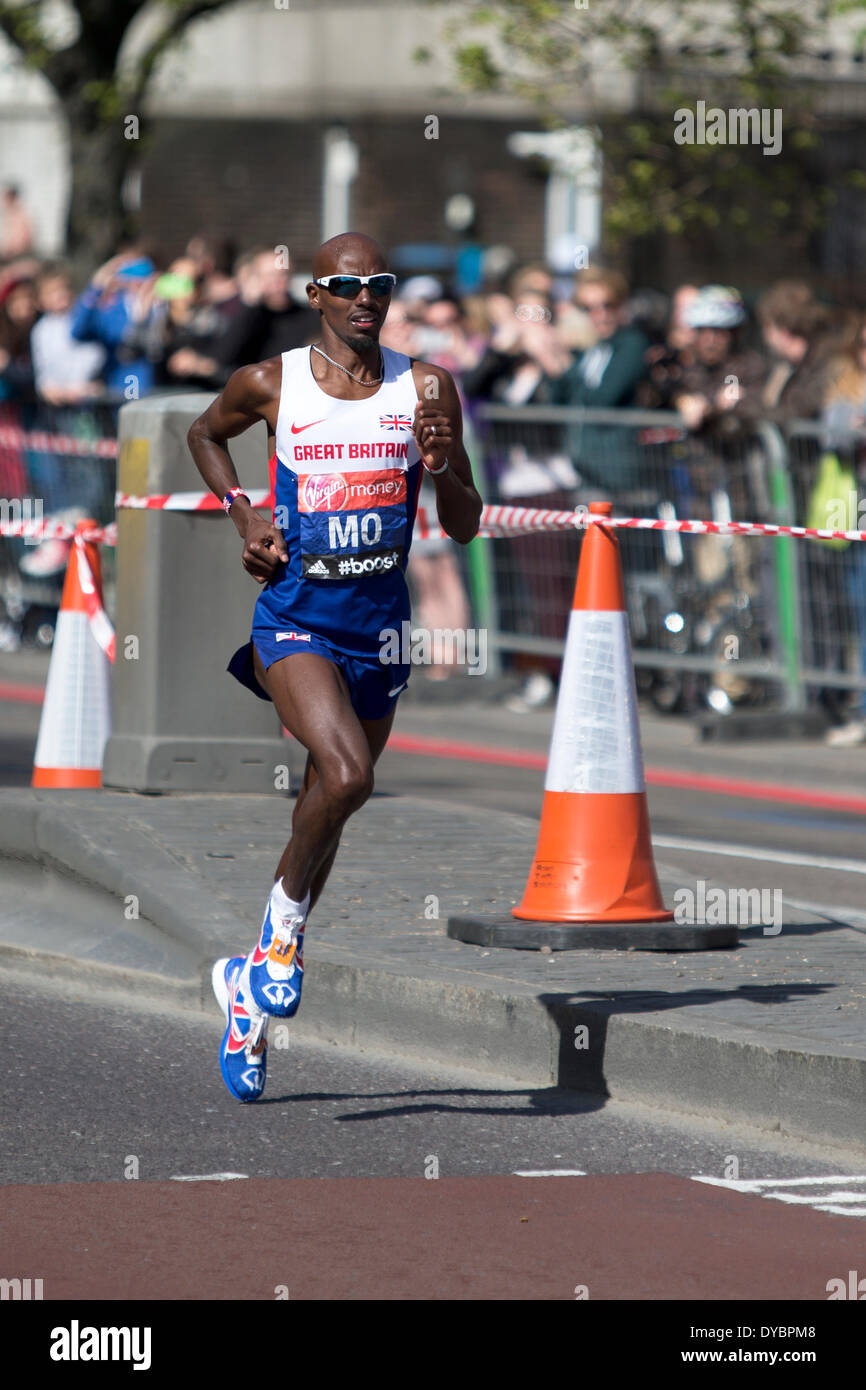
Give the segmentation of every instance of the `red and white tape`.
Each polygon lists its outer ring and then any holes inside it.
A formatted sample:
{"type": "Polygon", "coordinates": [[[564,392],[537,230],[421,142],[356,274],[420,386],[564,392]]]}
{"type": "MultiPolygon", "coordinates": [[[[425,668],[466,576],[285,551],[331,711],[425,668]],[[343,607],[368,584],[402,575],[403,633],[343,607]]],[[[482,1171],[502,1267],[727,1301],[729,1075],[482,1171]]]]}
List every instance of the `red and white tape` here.
{"type": "Polygon", "coordinates": [[[88,439],[53,433],[43,430],[27,431],[15,426],[2,425],[0,429],[0,448],[18,448],[58,455],[109,458],[117,457],[118,447],[116,439],[103,437],[88,439]]]}
{"type": "MultiPolygon", "coordinates": [[[[494,504],[483,507],[479,535],[488,538],[504,538],[541,531],[583,529],[593,524],[614,528],[664,531],[688,534],[738,535],[866,541],[866,531],[790,526],[769,523],[721,522],[651,518],[615,518],[588,513],[583,507],[572,511],[524,508],[494,504]]],[[[86,554],[85,540],[117,545],[117,523],[77,531],[63,523],[0,520],[0,536],[40,540],[54,539],[73,540],[81,587],[93,636],[112,662],[115,658],[115,633],[102,601],[86,554]]],[[[218,510],[222,504],[212,493],[183,492],[163,495],[141,496],[117,493],[116,508],[163,510],[186,512],[218,510]]],[[[436,515],[419,506],[415,528],[420,539],[445,537],[436,515]]],[[[249,493],[252,506],[273,506],[272,495],[262,490],[249,493]]]]}
{"type": "MultiPolygon", "coordinates": [[[[595,524],[621,529],[641,529],[689,534],[744,535],[866,541],[866,530],[846,530],[733,521],[719,522],[712,521],[599,516],[578,508],[574,511],[526,508],[490,503],[483,508],[479,536],[487,538],[505,538],[538,531],[580,529],[595,524]]],[[[143,509],[188,512],[221,510],[221,501],[210,493],[183,492],[145,497],[118,493],[116,499],[118,509],[143,509]]],[[[7,521],[0,519],[0,536],[34,539],[73,539],[74,529],[61,522],[7,521]]],[[[436,514],[420,506],[417,513],[416,533],[421,539],[445,537],[436,514]]],[[[117,523],[87,531],[85,539],[116,545],[117,523]]],[[[253,506],[262,507],[273,505],[271,495],[263,490],[249,493],[253,506]]]]}
{"type": "MultiPolygon", "coordinates": [[[[179,492],[160,495],[138,496],[117,492],[115,499],[116,509],[144,509],[189,512],[222,510],[222,501],[210,492],[179,492]]],[[[268,491],[260,490],[250,490],[247,494],[252,505],[256,507],[273,506],[272,494],[268,491]]]]}
{"type": "Polygon", "coordinates": [[[75,535],[74,548],[78,570],[78,578],[83,596],[90,629],[96,641],[112,663],[115,659],[115,632],[104,606],[87,554],[85,542],[85,533],[80,532],[75,535]]]}
{"type": "MultiPolygon", "coordinates": [[[[36,542],[48,540],[72,540],[76,533],[74,528],[63,522],[39,521],[6,522],[0,519],[0,537],[14,537],[36,542]]],[[[93,527],[82,533],[85,540],[98,542],[110,545],[116,545],[117,527],[115,522],[103,527],[93,527]]]]}
{"type": "Polygon", "coordinates": [[[616,528],[672,531],[689,534],[738,535],[825,539],[844,539],[852,541],[866,541],[866,530],[838,530],[826,528],[814,528],[767,523],[723,522],[650,518],[609,518],[586,514],[579,520],[575,516],[574,525],[601,524],[616,528]]]}
{"type": "MultiPolygon", "coordinates": [[[[520,507],[501,504],[488,504],[483,507],[479,532],[483,538],[502,538],[539,531],[581,529],[593,524],[607,525],[613,528],[673,531],[689,534],[744,535],[825,539],[866,540],[866,531],[822,529],[767,523],[702,521],[652,518],[607,517],[589,513],[583,506],[571,511],[520,507]]],[[[211,493],[182,492],[147,497],[118,493],[115,500],[118,508],[186,511],[209,511],[221,508],[222,502],[211,493]]],[[[421,539],[445,537],[436,514],[423,507],[418,507],[415,532],[421,539]]],[[[263,490],[249,493],[251,504],[257,507],[273,506],[272,494],[263,490]]]]}

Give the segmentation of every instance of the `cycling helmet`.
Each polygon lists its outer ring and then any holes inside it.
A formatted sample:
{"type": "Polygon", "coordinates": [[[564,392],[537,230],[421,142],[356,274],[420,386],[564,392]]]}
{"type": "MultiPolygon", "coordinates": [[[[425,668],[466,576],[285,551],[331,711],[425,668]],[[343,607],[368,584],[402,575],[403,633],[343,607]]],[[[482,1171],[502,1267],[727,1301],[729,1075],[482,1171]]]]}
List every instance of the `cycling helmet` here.
{"type": "Polygon", "coordinates": [[[686,310],[685,317],[688,326],[695,329],[706,328],[732,329],[742,324],[747,318],[743,302],[737,290],[730,286],[710,285],[702,288],[686,310]]]}

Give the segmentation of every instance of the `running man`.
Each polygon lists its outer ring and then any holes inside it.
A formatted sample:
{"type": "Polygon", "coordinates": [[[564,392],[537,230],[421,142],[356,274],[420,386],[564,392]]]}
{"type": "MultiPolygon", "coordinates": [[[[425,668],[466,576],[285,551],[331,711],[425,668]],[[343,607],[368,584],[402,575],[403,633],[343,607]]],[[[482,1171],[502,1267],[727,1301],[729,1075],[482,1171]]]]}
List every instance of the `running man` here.
{"type": "Polygon", "coordinates": [[[398,697],[407,684],[411,668],[379,660],[395,647],[380,636],[387,628],[400,635],[411,611],[405,574],[423,466],[435,480],[438,517],[448,536],[466,545],[478,532],[482,505],[462,441],[462,415],[456,388],[448,371],[378,345],[395,280],[377,243],[362,234],[346,233],[326,241],[315,255],[307,299],[321,315],[320,341],[235,371],[224,390],[188,432],[188,445],[205,483],[221,500],[243,540],[242,566],[264,587],[254,610],[251,641],[235,653],[227,669],[261,698],[272,700],[282,723],[307,750],[305,771],[292,816],[292,835],[279,862],[257,944],[249,954],[216,962],[212,986],[228,1020],[220,1051],[220,1070],[230,1093],[242,1102],[258,1099],[265,1085],[268,1019],[293,1017],[301,1000],[304,926],[334,863],[343,826],[374,790],[373,768],[389,737],[398,697]],[[241,488],[225,442],[262,419],[268,424],[270,467],[275,506],[273,525],[254,509],[241,488]]]}

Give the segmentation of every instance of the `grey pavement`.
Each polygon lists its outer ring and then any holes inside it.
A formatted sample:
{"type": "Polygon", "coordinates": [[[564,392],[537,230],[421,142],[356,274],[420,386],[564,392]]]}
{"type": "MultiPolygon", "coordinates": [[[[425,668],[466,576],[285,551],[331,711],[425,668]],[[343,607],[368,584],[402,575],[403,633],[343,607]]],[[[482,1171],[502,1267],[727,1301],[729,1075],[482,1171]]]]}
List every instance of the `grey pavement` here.
{"type": "MultiPolygon", "coordinates": [[[[447,917],[465,911],[506,914],[521,897],[535,848],[536,826],[524,816],[405,796],[376,795],[348,825],[336,866],[307,930],[304,1006],[290,1026],[300,1037],[442,1066],[454,1064],[539,1086],[558,1085],[817,1140],[866,1147],[866,1045],[861,1028],[866,987],[866,933],[861,926],[786,905],[782,932],[765,936],[760,926],[742,928],[738,948],[694,953],[589,951],[541,953],[469,946],[446,937],[447,917]]],[[[141,796],[125,792],[0,791],[0,961],[155,995],[213,1011],[208,972],[216,956],[251,949],[289,826],[292,803],[286,796],[206,795],[141,796]]],[[[656,858],[665,899],[695,879],[668,850],[656,858]]],[[[460,735],[460,710],[452,710],[453,737],[460,735]]],[[[532,716],[541,744],[545,717],[532,716]]]]}

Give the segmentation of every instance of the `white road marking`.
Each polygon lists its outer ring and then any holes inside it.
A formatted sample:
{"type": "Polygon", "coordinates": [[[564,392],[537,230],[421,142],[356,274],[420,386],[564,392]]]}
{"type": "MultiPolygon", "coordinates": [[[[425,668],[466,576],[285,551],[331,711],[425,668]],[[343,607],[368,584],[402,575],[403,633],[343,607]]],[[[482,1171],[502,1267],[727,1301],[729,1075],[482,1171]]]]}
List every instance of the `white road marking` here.
{"type": "Polygon", "coordinates": [[[525,1177],[548,1177],[571,1176],[586,1176],[587,1174],[580,1170],[516,1170],[513,1175],[525,1177]]]}
{"type": "Polygon", "coordinates": [[[806,1205],[817,1211],[855,1217],[866,1217],[866,1205],[856,1205],[866,1202],[866,1175],[846,1175],[808,1176],[803,1178],[747,1180],[722,1179],[704,1175],[693,1175],[692,1180],[793,1205],[806,1205]],[[812,1189],[807,1195],[777,1189],[795,1187],[812,1189]],[[837,1185],[862,1184],[861,1191],[847,1191],[837,1185]]]}
{"type": "Polygon", "coordinates": [[[661,834],[652,836],[652,844],[658,848],[701,852],[715,855],[777,863],[784,863],[803,867],[827,869],[866,875],[866,861],[838,857],[818,856],[770,848],[764,849],[724,842],[696,840],[684,837],[661,834]]]}
{"type": "Polygon", "coordinates": [[[784,901],[787,906],[816,914],[848,928],[861,931],[866,925],[866,913],[863,909],[842,905],[813,902],[785,896],[784,901]]]}
{"type": "MultiPolygon", "coordinates": [[[[820,1194],[823,1200],[829,1201],[839,1204],[855,1204],[864,1202],[864,1192],[854,1193],[840,1191],[835,1191],[824,1194],[820,1194]]],[[[792,1193],[768,1192],[763,1194],[771,1199],[790,1204],[813,1204],[816,1198],[814,1193],[809,1196],[800,1195],[792,1193]]]]}
{"type": "Polygon", "coordinates": [[[711,1176],[695,1176],[692,1180],[728,1187],[736,1190],[758,1192],[763,1188],[825,1185],[840,1183],[866,1183],[866,1175],[834,1175],[781,1179],[739,1180],[718,1178],[711,1176]]]}
{"type": "Polygon", "coordinates": [[[248,1178],[248,1175],[238,1173],[226,1172],[206,1175],[172,1175],[170,1180],[177,1181],[193,1182],[206,1181],[225,1181],[243,1179],[248,1178]]]}

